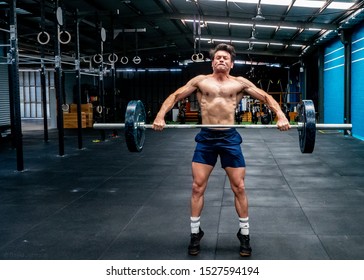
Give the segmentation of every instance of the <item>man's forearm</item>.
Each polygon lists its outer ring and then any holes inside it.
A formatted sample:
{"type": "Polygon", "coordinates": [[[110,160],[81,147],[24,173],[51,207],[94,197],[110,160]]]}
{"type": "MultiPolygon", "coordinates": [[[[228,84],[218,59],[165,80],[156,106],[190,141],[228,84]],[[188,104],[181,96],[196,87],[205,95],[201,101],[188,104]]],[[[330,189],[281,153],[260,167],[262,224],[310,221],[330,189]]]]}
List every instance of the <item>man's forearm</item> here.
{"type": "Polygon", "coordinates": [[[163,103],[158,113],[157,112],[157,117],[162,118],[164,118],[167,112],[169,112],[174,106],[177,101],[176,98],[177,97],[173,94],[171,94],[163,103]]]}
{"type": "Polygon", "coordinates": [[[272,111],[276,114],[278,118],[284,118],[286,117],[281,108],[279,104],[272,96],[268,95],[266,98],[266,103],[272,111]]]}

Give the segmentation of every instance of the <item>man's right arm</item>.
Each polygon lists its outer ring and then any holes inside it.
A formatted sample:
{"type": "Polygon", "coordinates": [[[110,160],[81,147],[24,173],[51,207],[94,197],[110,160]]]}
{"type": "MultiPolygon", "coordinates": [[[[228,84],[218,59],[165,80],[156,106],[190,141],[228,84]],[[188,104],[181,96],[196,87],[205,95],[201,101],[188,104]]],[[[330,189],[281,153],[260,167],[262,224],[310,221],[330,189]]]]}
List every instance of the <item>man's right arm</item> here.
{"type": "Polygon", "coordinates": [[[182,100],[190,95],[197,90],[197,83],[206,77],[204,75],[200,75],[192,79],[185,85],[181,87],[167,97],[163,103],[153,123],[152,129],[161,131],[164,128],[165,124],[165,117],[166,113],[170,111],[178,101],[182,100]]]}

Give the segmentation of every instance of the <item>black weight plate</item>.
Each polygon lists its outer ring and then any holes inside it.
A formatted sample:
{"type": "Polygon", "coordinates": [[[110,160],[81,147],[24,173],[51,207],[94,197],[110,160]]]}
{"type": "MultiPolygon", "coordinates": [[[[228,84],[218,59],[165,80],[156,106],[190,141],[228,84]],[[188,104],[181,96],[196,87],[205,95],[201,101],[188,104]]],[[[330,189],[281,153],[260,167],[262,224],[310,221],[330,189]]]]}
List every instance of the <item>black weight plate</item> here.
{"type": "Polygon", "coordinates": [[[302,153],[312,153],[314,149],[315,144],[316,130],[315,109],[312,100],[303,100],[298,106],[298,111],[299,121],[304,125],[298,130],[299,134],[299,139],[300,149],[302,153]]]}
{"type": "Polygon", "coordinates": [[[145,139],[145,129],[144,125],[145,121],[146,117],[145,109],[143,103],[139,100],[133,100],[128,103],[126,110],[125,117],[125,138],[128,149],[131,152],[140,152],[142,151],[145,139]],[[143,125],[139,125],[141,122],[143,125]]]}

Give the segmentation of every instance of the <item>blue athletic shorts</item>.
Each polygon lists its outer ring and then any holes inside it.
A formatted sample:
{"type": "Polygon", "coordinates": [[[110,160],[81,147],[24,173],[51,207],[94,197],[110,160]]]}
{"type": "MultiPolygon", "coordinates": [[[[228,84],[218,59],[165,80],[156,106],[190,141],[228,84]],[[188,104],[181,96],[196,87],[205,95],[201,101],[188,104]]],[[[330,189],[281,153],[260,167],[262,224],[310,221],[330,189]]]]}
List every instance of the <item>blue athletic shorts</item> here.
{"type": "Polygon", "coordinates": [[[224,130],[217,130],[206,128],[202,128],[200,132],[196,135],[195,140],[197,143],[195,151],[193,157],[192,161],[194,162],[206,164],[213,166],[217,163],[217,157],[220,156],[221,166],[222,168],[231,167],[236,168],[241,167],[245,167],[245,160],[241,148],[242,138],[235,128],[228,129],[224,130]]]}

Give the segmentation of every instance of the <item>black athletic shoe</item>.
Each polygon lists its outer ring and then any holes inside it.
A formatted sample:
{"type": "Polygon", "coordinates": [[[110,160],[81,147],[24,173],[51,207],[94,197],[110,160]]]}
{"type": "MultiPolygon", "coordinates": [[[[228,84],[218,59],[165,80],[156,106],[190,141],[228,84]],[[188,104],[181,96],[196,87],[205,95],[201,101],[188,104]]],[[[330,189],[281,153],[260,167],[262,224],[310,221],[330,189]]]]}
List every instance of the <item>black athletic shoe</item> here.
{"type": "Polygon", "coordinates": [[[204,235],[204,232],[199,227],[199,233],[195,234],[192,234],[191,232],[191,239],[190,243],[188,247],[188,252],[189,254],[194,256],[198,254],[200,251],[200,241],[204,235]]]}
{"type": "Polygon", "coordinates": [[[240,241],[240,256],[245,257],[249,257],[251,254],[252,250],[250,246],[250,239],[249,235],[245,235],[241,234],[240,229],[238,230],[237,236],[240,241]]]}

